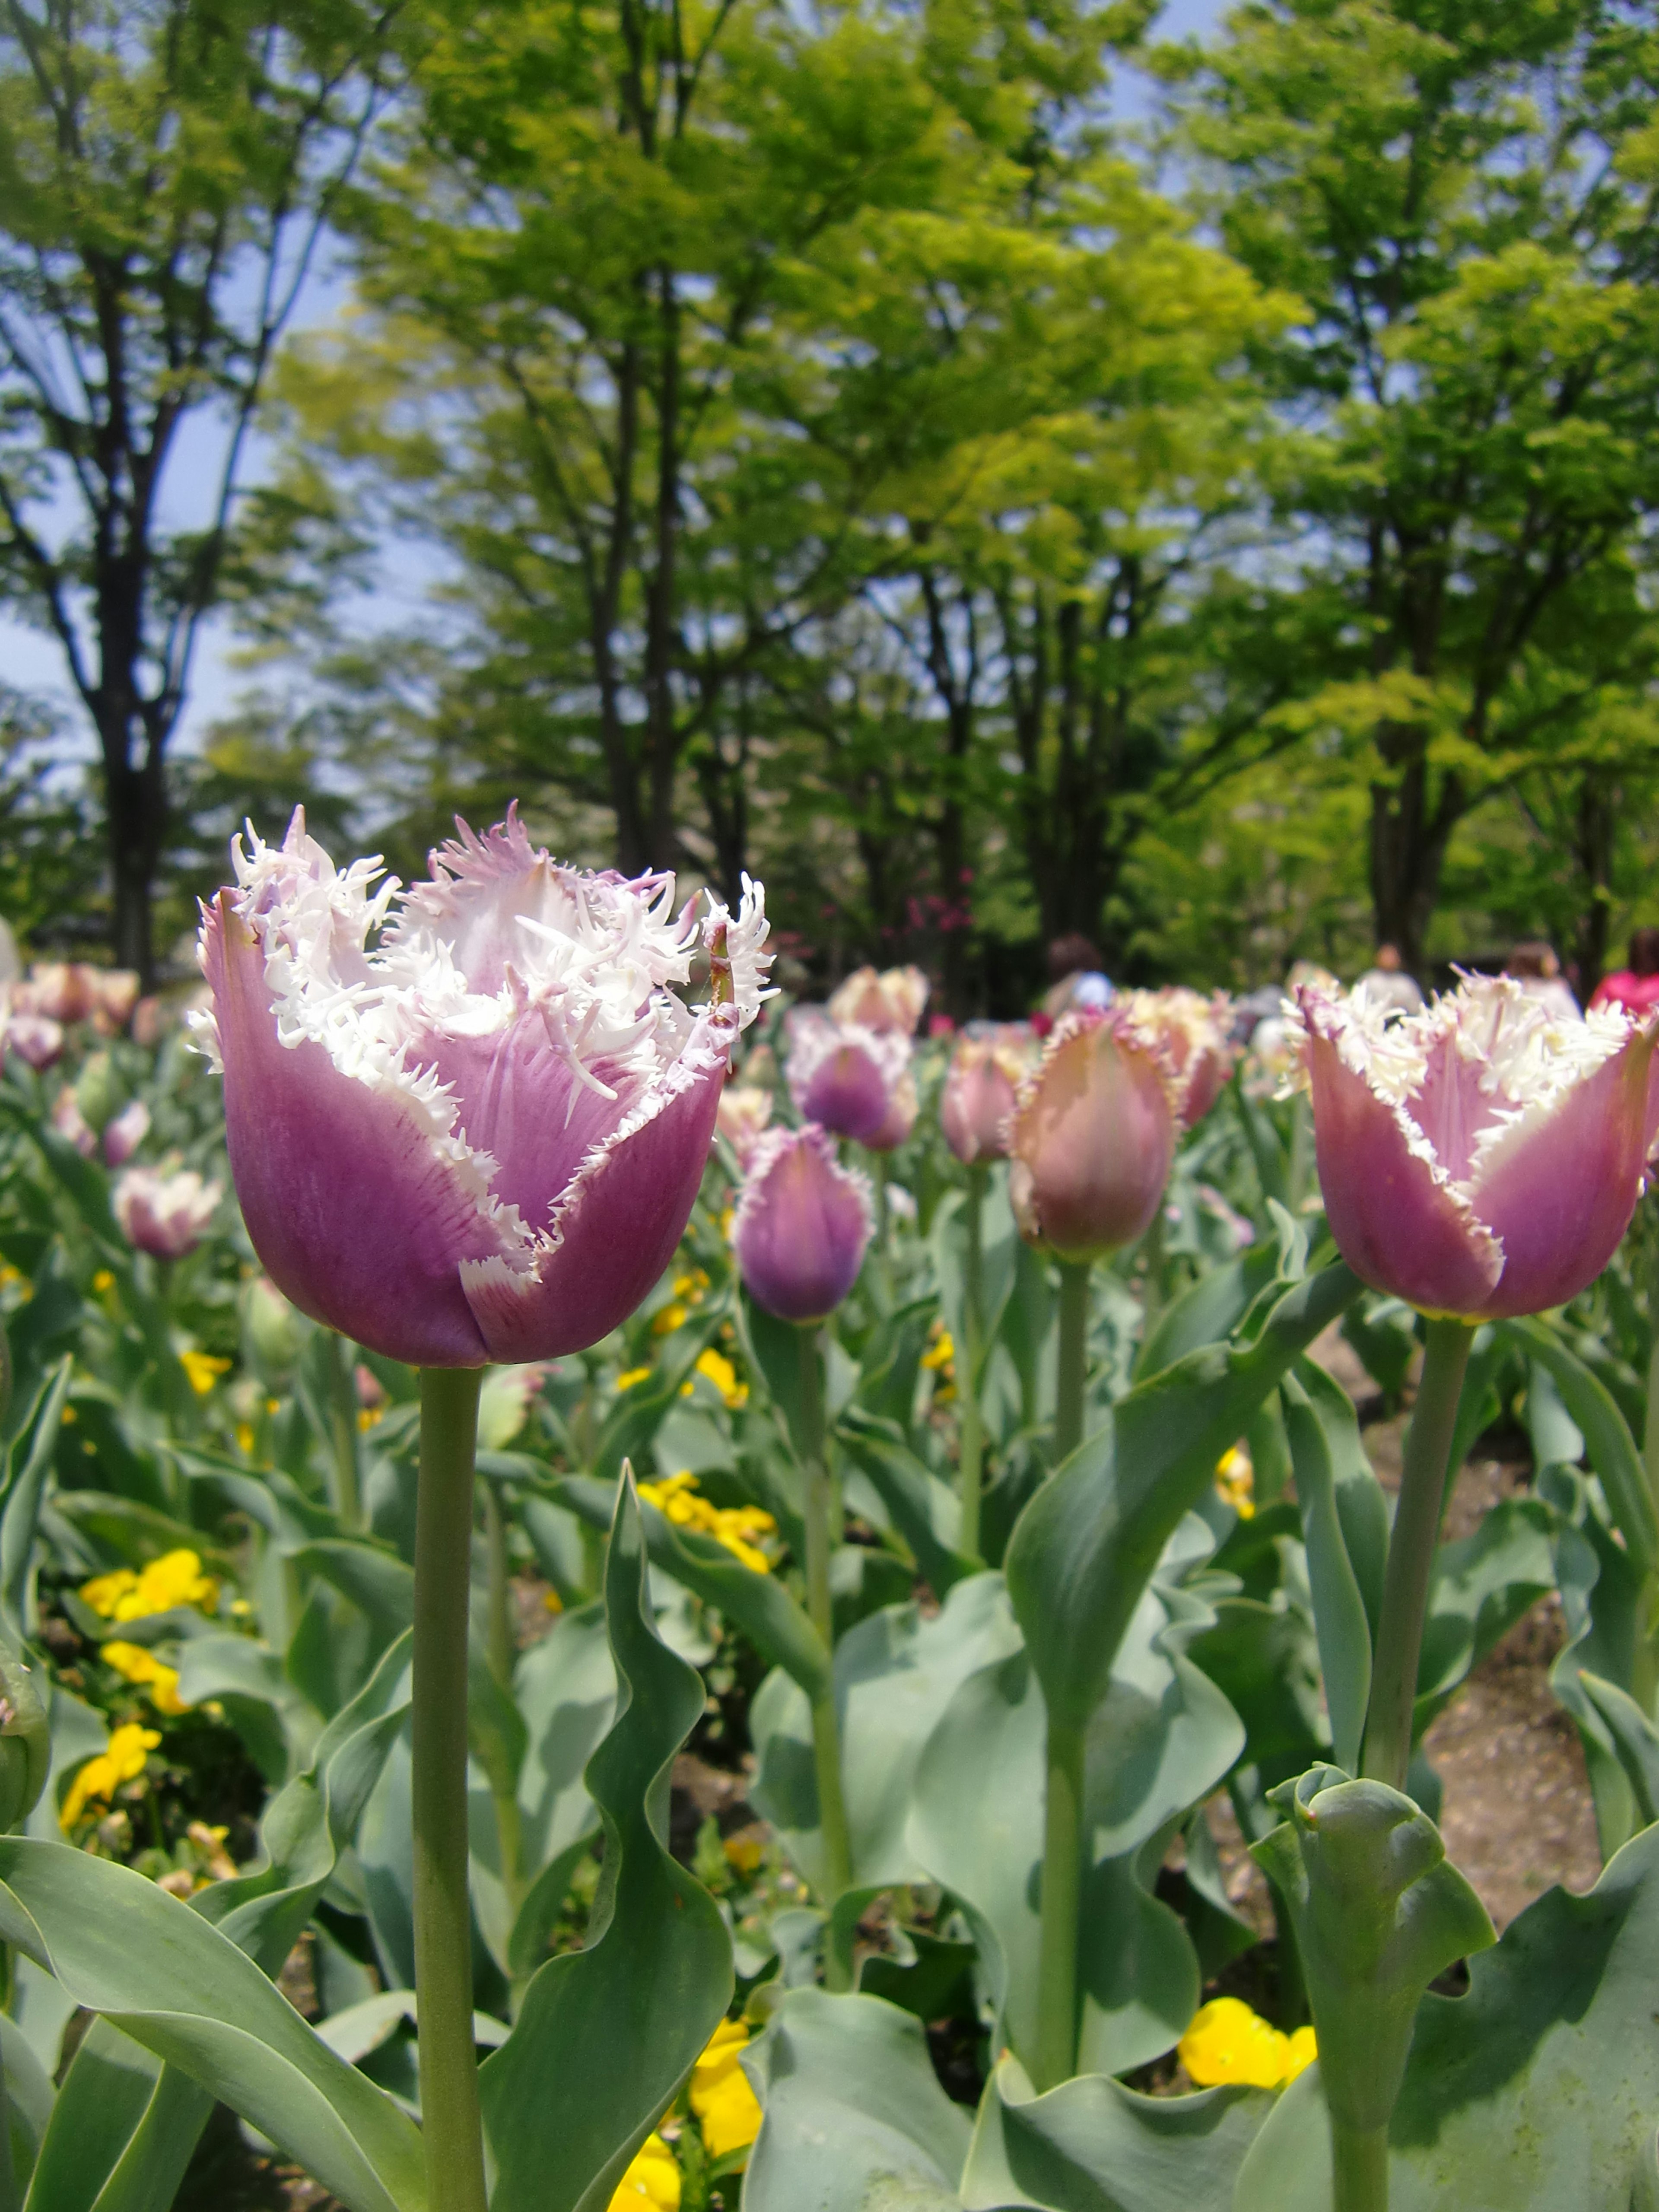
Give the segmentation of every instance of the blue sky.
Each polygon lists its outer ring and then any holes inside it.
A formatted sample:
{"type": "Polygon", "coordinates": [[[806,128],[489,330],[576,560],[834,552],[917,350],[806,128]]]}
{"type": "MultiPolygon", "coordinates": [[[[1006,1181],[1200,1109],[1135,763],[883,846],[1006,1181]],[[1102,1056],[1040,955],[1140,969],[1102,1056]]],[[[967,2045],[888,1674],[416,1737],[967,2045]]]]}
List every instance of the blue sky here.
{"type": "MultiPolygon", "coordinates": [[[[91,739],[71,690],[58,647],[51,636],[0,614],[0,678],[17,690],[45,696],[64,708],[70,726],[91,739]]],[[[222,623],[210,623],[198,643],[191,694],[176,743],[187,748],[230,705],[243,678],[232,664],[235,642],[222,623]]],[[[217,437],[204,426],[180,438],[164,505],[173,521],[193,520],[191,508],[216,476],[217,437]]],[[[403,618],[422,590],[423,564],[415,548],[389,550],[380,593],[362,603],[364,624],[403,618]]],[[[323,327],[335,317],[349,292],[338,272],[323,266],[303,295],[291,331],[323,327]]],[[[1170,38],[1204,34],[1215,26],[1225,0],[1170,0],[1156,25],[1158,34],[1170,38]]],[[[1139,71],[1122,70],[1113,83],[1113,113],[1127,123],[1137,122],[1150,111],[1155,88],[1139,71]]],[[[252,450],[252,465],[257,473],[261,458],[257,443],[252,450]]]]}

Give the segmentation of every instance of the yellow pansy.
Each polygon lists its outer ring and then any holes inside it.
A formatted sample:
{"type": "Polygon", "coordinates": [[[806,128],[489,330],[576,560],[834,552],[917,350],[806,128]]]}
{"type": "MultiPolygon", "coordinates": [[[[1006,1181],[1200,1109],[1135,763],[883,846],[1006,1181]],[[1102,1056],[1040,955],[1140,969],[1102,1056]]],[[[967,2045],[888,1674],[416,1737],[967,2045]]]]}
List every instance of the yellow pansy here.
{"type": "Polygon", "coordinates": [[[1231,1448],[1217,1464],[1215,1487],[1224,1501],[1232,1506],[1242,1520],[1255,1516],[1253,1462],[1247,1449],[1241,1444],[1231,1448]]]}
{"type": "Polygon", "coordinates": [[[232,1361],[192,1349],[180,1352],[179,1356],[194,1392],[204,1396],[212,1390],[218,1377],[230,1370],[232,1361]]]}
{"type": "Polygon", "coordinates": [[[185,1606],[195,1606],[211,1613],[216,1607],[219,1584],[202,1572],[201,1559],[193,1549],[179,1548],[149,1563],[139,1573],[125,1568],[92,1579],[80,1588],[81,1599],[102,1617],[125,1622],[185,1606]]]}
{"type": "Polygon", "coordinates": [[[1228,2083],[1279,2089],[1294,2079],[1317,2055],[1314,2029],[1305,2027],[1291,2038],[1275,2028],[1237,1997],[1220,1997],[1202,2005],[1176,2048],[1191,2079],[1201,2088],[1228,2083]]]}
{"type": "Polygon", "coordinates": [[[616,1387],[619,1393],[631,1389],[649,1377],[653,1372],[652,1366],[646,1364],[624,1370],[617,1375],[616,1387]]]}
{"type": "Polygon", "coordinates": [[[684,1469],[674,1475],[638,1486],[641,1499],[657,1507],[674,1524],[712,1535],[751,1571],[761,1573],[770,1572],[770,1560],[750,1540],[775,1530],[776,1522],[770,1514],[756,1507],[718,1508],[698,1493],[696,1476],[684,1469]]]}
{"type": "Polygon", "coordinates": [[[753,2143],[762,2124],[762,2108],[739,2063],[739,2056],[749,2040],[749,2029],[740,2021],[724,2021],[693,2067],[690,2087],[690,2105],[700,2124],[704,2146],[710,2157],[717,2159],[753,2143]]]}
{"type": "Polygon", "coordinates": [[[696,1364],[696,1371],[710,1382],[720,1394],[728,1409],[738,1410],[746,1404],[750,1388],[739,1381],[733,1363],[712,1346],[702,1352],[696,1364]]]}
{"type": "Polygon", "coordinates": [[[148,1649],[121,1640],[112,1640],[101,1646],[100,1656],[126,1680],[146,1687],[155,1707],[164,1714],[177,1715],[191,1710],[178,1698],[179,1671],[158,1660],[148,1649]]]}
{"type": "Polygon", "coordinates": [[[149,1752],[161,1742],[160,1733],[128,1723],[112,1731],[106,1751],[87,1761],[76,1774],[60,1814],[60,1824],[65,1832],[71,1832],[88,1802],[108,1803],[120,1786],[143,1774],[149,1752]]]}
{"type": "Polygon", "coordinates": [[[680,2171],[671,2149],[660,2136],[653,2132],[635,2155],[611,2199],[608,2212],[641,2212],[641,2207],[653,2208],[653,2212],[678,2212],[682,2191],[680,2171]]]}

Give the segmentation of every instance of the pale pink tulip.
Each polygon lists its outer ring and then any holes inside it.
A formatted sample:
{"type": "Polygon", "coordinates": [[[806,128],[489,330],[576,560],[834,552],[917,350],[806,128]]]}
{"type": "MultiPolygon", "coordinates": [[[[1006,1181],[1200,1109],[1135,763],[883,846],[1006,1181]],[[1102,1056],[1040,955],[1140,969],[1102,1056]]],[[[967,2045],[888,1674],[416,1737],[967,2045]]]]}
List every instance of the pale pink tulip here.
{"type": "Polygon", "coordinates": [[[1430,1313],[1476,1321],[1522,1316],[1565,1304],[1598,1276],[1624,1236],[1636,1206],[1659,1110],[1648,1097],[1659,1014],[1638,1021],[1619,1008],[1595,1009],[1583,1022],[1559,1020],[1512,979],[1471,976],[1417,1014],[1391,1020],[1365,996],[1299,988],[1292,1026],[1299,1030],[1302,1079],[1311,1093],[1318,1170],[1330,1227],[1345,1259],[1363,1279],[1430,1313]]]}
{"type": "Polygon", "coordinates": [[[112,1169],[125,1165],[142,1143],[150,1129],[150,1115],[143,1100],[133,1100],[111,1120],[105,1128],[102,1141],[106,1160],[112,1169]]]}
{"type": "Polygon", "coordinates": [[[770,1119],[774,1103],[773,1093],[742,1083],[729,1083],[722,1091],[717,1115],[717,1131],[732,1147],[740,1171],[747,1172],[757,1144],[770,1119]]]}
{"type": "Polygon", "coordinates": [[[432,856],[432,878],[400,896],[372,860],[338,872],[296,814],[283,848],[233,848],[237,882],[206,909],[201,949],[214,1006],[198,1030],[223,1069],[230,1163],[249,1233],[269,1275],[295,1305],[368,1347],[415,1365],[462,1366],[548,1358],[594,1344],[638,1306],[674,1252],[700,1186],[732,1046],[758,1008],[768,962],[763,897],[752,885],[735,921],[716,899],[674,916],[672,877],[580,873],[534,848],[515,814],[482,837],[467,830],[432,856]],[[675,994],[701,957],[709,963],[713,1001],[694,1012],[675,994]]]}
{"type": "Polygon", "coordinates": [[[1072,1012],[1055,1024],[1038,1068],[1023,1083],[1010,1127],[1010,1196],[1022,1235],[1068,1261],[1087,1262],[1136,1241],[1150,1225],[1164,1194],[1176,1145],[1176,1081],[1157,1034],[1140,1030],[1128,1012],[1115,1007],[1104,1012],[1072,1012]]]}
{"type": "Polygon", "coordinates": [[[1237,1054],[1230,1039],[1231,1003],[1226,993],[1203,994],[1179,985],[1154,991],[1134,991],[1123,994],[1122,1001],[1139,1029],[1158,1033],[1176,1080],[1176,1114],[1182,1128],[1189,1128],[1210,1112],[1231,1076],[1237,1054]]]}
{"type": "Polygon", "coordinates": [[[213,1220],[222,1194],[220,1185],[208,1182],[194,1170],[166,1173],[136,1166],[123,1172],[114,1188],[112,1208],[124,1232],[133,1247],[160,1259],[178,1260],[197,1247],[213,1220]]]}
{"type": "Polygon", "coordinates": [[[929,981],[921,970],[912,965],[879,972],[869,965],[854,971],[831,995],[827,1006],[830,1017],[838,1026],[862,1028],[880,1034],[898,1034],[908,1039],[914,1034],[929,998],[929,981]]]}
{"type": "Polygon", "coordinates": [[[1035,1039],[1025,1024],[1007,1024],[981,1031],[963,1033],[953,1050],[940,1101],[940,1123],[948,1144],[960,1162],[971,1166],[1007,1156],[1007,1123],[1017,1102],[1018,1086],[1032,1067],[1035,1039]]]}
{"type": "Polygon", "coordinates": [[[14,999],[21,1010],[68,1027],[90,1018],[98,1002],[97,972],[84,963],[34,963],[14,999]]]}
{"type": "Polygon", "coordinates": [[[39,1073],[50,1067],[62,1056],[65,1042],[64,1029],[56,1019],[27,1011],[13,1012],[5,1021],[4,1044],[39,1073]]]}

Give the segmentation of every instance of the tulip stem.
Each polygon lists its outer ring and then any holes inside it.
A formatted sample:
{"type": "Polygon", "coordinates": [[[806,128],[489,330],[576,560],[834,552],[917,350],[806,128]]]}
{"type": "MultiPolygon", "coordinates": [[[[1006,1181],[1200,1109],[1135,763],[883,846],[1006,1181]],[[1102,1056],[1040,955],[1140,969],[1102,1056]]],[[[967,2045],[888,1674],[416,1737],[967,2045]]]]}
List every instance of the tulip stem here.
{"type": "MultiPolygon", "coordinates": [[[[828,1654],[834,1651],[830,1558],[833,1543],[831,1486],[828,1464],[823,1382],[823,1343],[821,1328],[811,1324],[801,1328],[801,1435],[807,1611],[828,1654]]],[[[811,1715],[823,1852],[828,1908],[853,1885],[849,1830],[843,1790],[838,1720],[833,1682],[811,1704],[811,1715]]],[[[825,1981],[831,1990],[850,1987],[848,1973],[832,1942],[825,1946],[825,1981]]]]}
{"type": "Polygon", "coordinates": [[[1388,2131],[1385,2128],[1361,2131],[1346,2129],[1332,2118],[1331,2126],[1333,2160],[1333,2212],[1387,2212],[1389,2202],[1388,2131]]]}
{"type": "Polygon", "coordinates": [[[1058,1364],[1054,1439],[1055,1464],[1063,1463],[1082,1442],[1084,1436],[1090,1280],[1090,1263],[1059,1262],[1060,1281],[1058,1364]]]}
{"type": "Polygon", "coordinates": [[[419,2040],[419,2074],[429,2203],[445,2212],[485,2212],[487,2204],[472,2012],[471,1927],[468,1884],[467,1758],[468,1632],[477,1421],[482,1370],[424,1369],[420,1376],[422,1419],[415,1558],[412,1726],[413,1909],[419,2040]]]}
{"type": "Polygon", "coordinates": [[[1044,1853],[1041,1881],[1041,1917],[1036,2038],[1033,2072],[1038,2091],[1045,2092],[1072,2078],[1076,2069],[1078,2024],[1077,1967],[1083,1875],[1085,1738],[1082,1729],[1062,1726],[1051,1717],[1048,1727],[1044,1853]]]}
{"type": "Polygon", "coordinates": [[[343,1339],[331,1332],[330,1416],[335,1479],[334,1508],[342,1528],[356,1534],[362,1528],[359,1476],[357,1409],[350,1348],[343,1339]]]}
{"type": "MultiPolygon", "coordinates": [[[[486,1478],[478,1484],[483,1498],[488,1578],[485,1648],[491,1673],[507,1698],[512,1698],[516,1641],[513,1629],[505,1518],[495,1483],[486,1478]]],[[[496,1822],[501,1875],[511,1919],[515,1919],[521,1901],[522,1826],[514,1777],[501,1772],[490,1776],[496,1822]]]]}
{"type": "Polygon", "coordinates": [[[1430,1580],[1443,1510],[1450,1449],[1474,1328],[1458,1319],[1439,1318],[1427,1321],[1425,1355],[1404,1456],[1403,1471],[1389,1551],[1363,1758],[1363,1774],[1404,1791],[1411,1754],[1413,1710],[1430,1580]]]}
{"type": "Polygon", "coordinates": [[[989,1171],[981,1164],[969,1167],[965,1216],[967,1237],[963,1309],[964,1341],[956,1363],[959,1419],[959,1551],[972,1559],[979,1556],[983,1445],[983,1423],[980,1396],[984,1321],[982,1208],[989,1171]]]}

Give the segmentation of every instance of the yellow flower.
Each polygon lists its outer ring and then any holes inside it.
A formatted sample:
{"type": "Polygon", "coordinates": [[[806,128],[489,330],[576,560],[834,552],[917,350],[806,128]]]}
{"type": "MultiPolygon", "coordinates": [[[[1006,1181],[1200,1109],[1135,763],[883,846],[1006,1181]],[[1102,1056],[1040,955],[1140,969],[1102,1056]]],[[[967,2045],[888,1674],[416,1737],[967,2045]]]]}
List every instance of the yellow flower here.
{"type": "Polygon", "coordinates": [[[676,1300],[659,1311],[652,1322],[653,1334],[664,1336],[678,1329],[687,1318],[688,1309],[684,1304],[676,1300]]]}
{"type": "Polygon", "coordinates": [[[203,1573],[199,1556],[193,1549],[179,1548],[149,1563],[139,1574],[124,1568],[94,1578],[81,1587],[80,1598],[101,1617],[123,1622],[186,1606],[195,1606],[210,1613],[217,1607],[218,1583],[203,1573]]]}
{"type": "Polygon", "coordinates": [[[143,1774],[149,1751],[161,1742],[160,1733],[128,1723],[112,1731],[106,1751],[87,1761],[76,1772],[60,1814],[60,1824],[66,1833],[71,1832],[88,1801],[107,1803],[122,1784],[143,1774]]]}
{"type": "Polygon", "coordinates": [[[706,1271],[697,1268],[678,1277],[673,1286],[673,1297],[692,1304],[699,1303],[709,1285],[710,1279],[706,1271]]]}
{"type": "Polygon", "coordinates": [[[26,1303],[33,1296],[33,1286],[19,1268],[9,1262],[0,1264],[0,1291],[17,1291],[20,1303],[26,1303]]]}
{"type": "Polygon", "coordinates": [[[653,1371],[651,1365],[646,1364],[624,1370],[617,1375],[616,1386],[619,1394],[635,1387],[649,1377],[653,1371]]]}
{"type": "Polygon", "coordinates": [[[146,1687],[157,1710],[167,1715],[181,1714],[191,1709],[178,1698],[179,1671],[156,1659],[148,1649],[120,1640],[112,1640],[102,1645],[100,1656],[126,1680],[146,1687]]]}
{"type": "Polygon", "coordinates": [[[724,2021],[694,2065],[690,2087],[690,2109],[700,2122],[705,2150],[714,2160],[752,2143],[759,2130],[763,2117],[761,2106],[738,2061],[749,2039],[749,2029],[739,2021],[724,2021]]]}
{"type": "Polygon", "coordinates": [[[1282,2088],[1317,2056],[1314,2029],[1306,2027],[1290,2038],[1271,2026],[1239,1999],[1223,1996],[1201,2006],[1178,2045],[1178,2053],[1192,2080],[1200,2087],[1224,2084],[1242,2084],[1266,2088],[1282,2088]]]}
{"type": "Polygon", "coordinates": [[[952,1336],[948,1330],[942,1329],[922,1356],[921,1364],[924,1368],[937,1370],[948,1367],[954,1361],[955,1349],[952,1336]]]}
{"type": "Polygon", "coordinates": [[[251,1456],[254,1451],[256,1442],[255,1431],[250,1423],[240,1423],[235,1429],[235,1439],[239,1448],[245,1455],[251,1456]]]}
{"type": "Polygon", "coordinates": [[[115,1277],[112,1272],[107,1269],[99,1269],[91,1279],[91,1288],[94,1294],[103,1295],[114,1286],[115,1277]]]}
{"type": "Polygon", "coordinates": [[[728,1864],[739,1875],[750,1875],[757,1869],[763,1857],[763,1845],[755,1838],[734,1837],[725,1839],[722,1850],[728,1864]]]}
{"type": "Polygon", "coordinates": [[[1250,1519],[1255,1514],[1253,1462],[1246,1448],[1242,1443],[1231,1449],[1218,1463],[1215,1486],[1219,1496],[1236,1510],[1241,1519],[1250,1519]]]}
{"type": "Polygon", "coordinates": [[[611,2198],[608,2212],[641,2212],[641,2207],[653,2207],[653,2212],[678,2212],[682,2191],[680,2172],[671,2149],[659,2135],[653,2132],[638,2151],[611,2198]]]}
{"type": "Polygon", "coordinates": [[[775,1516],[756,1507],[718,1508],[697,1493],[696,1477],[684,1469],[674,1475],[639,1485],[641,1500],[656,1506],[673,1524],[712,1535],[753,1572],[769,1573],[771,1561],[750,1540],[775,1529],[775,1516]]]}
{"type": "Polygon", "coordinates": [[[229,1370],[233,1363],[228,1358],[210,1355],[196,1350],[187,1350],[179,1354],[180,1364],[184,1366],[192,1389],[197,1395],[205,1395],[211,1391],[217,1378],[229,1370]]]}
{"type": "Polygon", "coordinates": [[[361,1432],[367,1433],[384,1418],[385,1408],[381,1406],[359,1407],[357,1414],[357,1425],[361,1432]]]}
{"type": "Polygon", "coordinates": [[[736,1410],[745,1405],[749,1395],[748,1385],[739,1382],[733,1363],[711,1346],[702,1353],[696,1364],[696,1371],[710,1382],[720,1394],[728,1409],[736,1410]]]}

